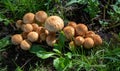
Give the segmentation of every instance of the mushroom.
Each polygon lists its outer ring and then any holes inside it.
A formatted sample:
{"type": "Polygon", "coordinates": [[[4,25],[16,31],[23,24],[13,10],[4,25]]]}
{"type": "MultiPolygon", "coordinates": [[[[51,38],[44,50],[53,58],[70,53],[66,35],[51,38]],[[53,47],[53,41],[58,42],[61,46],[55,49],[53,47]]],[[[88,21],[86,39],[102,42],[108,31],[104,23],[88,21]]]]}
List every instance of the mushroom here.
{"type": "Polygon", "coordinates": [[[23,40],[23,39],[21,35],[22,34],[16,34],[12,36],[11,40],[14,45],[19,45],[23,40]]]}
{"type": "Polygon", "coordinates": [[[94,35],[93,40],[94,40],[94,44],[97,45],[101,45],[102,43],[102,39],[99,35],[95,34],[97,35],[94,35]]]}
{"type": "Polygon", "coordinates": [[[33,31],[36,31],[38,29],[39,25],[35,23],[32,23],[33,31]]]}
{"type": "Polygon", "coordinates": [[[44,11],[38,11],[35,15],[36,22],[37,21],[40,23],[44,23],[47,18],[48,17],[46,12],[44,11]]]}
{"type": "Polygon", "coordinates": [[[75,45],[77,46],[81,46],[84,42],[85,41],[83,37],[79,36],[78,36],[74,38],[75,45]]]}
{"type": "Polygon", "coordinates": [[[74,41],[71,41],[69,44],[69,48],[71,51],[75,50],[75,45],[74,41]]]}
{"type": "Polygon", "coordinates": [[[62,29],[64,26],[64,21],[58,16],[51,16],[47,18],[45,22],[45,27],[48,31],[53,32],[57,32],[61,30],[62,30],[62,29]]]}
{"type": "Polygon", "coordinates": [[[66,26],[63,30],[64,33],[67,39],[71,40],[74,36],[75,35],[75,31],[73,27],[69,26],[66,26]]]}
{"type": "Polygon", "coordinates": [[[85,39],[85,40],[83,44],[84,48],[89,49],[93,47],[94,46],[94,42],[92,38],[88,37],[86,38],[85,39]]]}
{"type": "Polygon", "coordinates": [[[20,45],[21,49],[25,50],[29,50],[31,47],[32,43],[31,42],[27,40],[23,40],[20,45]]]}
{"type": "Polygon", "coordinates": [[[46,43],[50,46],[54,46],[54,44],[56,43],[56,39],[57,40],[55,36],[57,35],[55,34],[49,34],[46,39],[46,43]]]}
{"type": "Polygon", "coordinates": [[[41,28],[39,36],[40,36],[40,40],[45,41],[47,36],[48,36],[49,33],[48,30],[44,29],[46,28],[41,28]]]}
{"type": "Polygon", "coordinates": [[[77,25],[75,22],[71,21],[70,22],[69,21],[67,25],[70,26],[72,26],[74,29],[77,25]]]}
{"type": "Polygon", "coordinates": [[[75,28],[76,32],[77,35],[82,36],[84,37],[86,32],[88,31],[88,29],[86,25],[82,24],[78,24],[75,28]]]}
{"type": "Polygon", "coordinates": [[[85,37],[91,37],[91,38],[96,34],[92,31],[87,31],[85,35],[85,37]]]}
{"type": "Polygon", "coordinates": [[[23,31],[25,32],[29,32],[33,31],[33,26],[30,24],[26,24],[22,26],[23,31]]]}
{"type": "Polygon", "coordinates": [[[18,29],[21,28],[21,27],[23,23],[23,21],[21,20],[17,20],[16,24],[15,24],[18,29]]]}
{"type": "Polygon", "coordinates": [[[28,13],[23,16],[23,21],[25,24],[30,23],[30,24],[34,22],[34,16],[36,16],[32,13],[28,13]]]}
{"type": "Polygon", "coordinates": [[[39,36],[38,33],[33,31],[33,32],[28,33],[27,38],[29,41],[33,42],[37,41],[39,36]]]}

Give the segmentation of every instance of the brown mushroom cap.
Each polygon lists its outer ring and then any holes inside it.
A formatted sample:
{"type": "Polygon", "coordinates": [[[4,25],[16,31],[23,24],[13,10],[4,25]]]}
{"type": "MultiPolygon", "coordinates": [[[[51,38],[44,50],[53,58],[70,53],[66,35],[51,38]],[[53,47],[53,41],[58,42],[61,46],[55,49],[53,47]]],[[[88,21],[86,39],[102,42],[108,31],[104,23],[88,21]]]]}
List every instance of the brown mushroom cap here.
{"type": "Polygon", "coordinates": [[[27,24],[23,25],[23,31],[25,32],[29,32],[33,31],[33,26],[30,24],[27,24]]]}
{"type": "Polygon", "coordinates": [[[50,46],[52,46],[56,43],[56,39],[55,34],[51,35],[48,35],[46,39],[46,43],[50,46]]]}
{"type": "Polygon", "coordinates": [[[12,36],[11,40],[14,45],[19,45],[23,40],[22,36],[20,34],[16,34],[12,36]]]}
{"type": "Polygon", "coordinates": [[[93,40],[94,40],[94,44],[97,45],[101,45],[102,43],[102,39],[99,35],[95,34],[97,35],[94,35],[93,40]]]}
{"type": "Polygon", "coordinates": [[[31,47],[32,42],[31,44],[31,42],[27,40],[23,40],[20,45],[21,49],[25,50],[29,50],[31,47]]]}
{"type": "Polygon", "coordinates": [[[83,44],[84,48],[89,49],[93,47],[94,46],[94,42],[92,38],[88,37],[86,38],[85,39],[85,40],[83,44]]]}
{"type": "Polygon", "coordinates": [[[36,31],[38,29],[39,25],[35,23],[32,23],[33,31],[36,31]]]}
{"type": "Polygon", "coordinates": [[[50,18],[49,16],[45,22],[45,27],[48,31],[53,32],[57,32],[61,30],[62,30],[62,29],[64,26],[64,21],[58,16],[50,16],[50,18]]]}
{"type": "Polygon", "coordinates": [[[23,22],[27,24],[27,23],[31,23],[30,24],[34,22],[34,16],[36,16],[32,13],[28,13],[24,15],[23,18],[23,22]]]}
{"type": "Polygon", "coordinates": [[[88,29],[86,25],[82,24],[78,24],[75,29],[76,30],[76,34],[84,37],[86,32],[88,31],[88,29]]]}
{"type": "Polygon", "coordinates": [[[70,26],[72,26],[74,29],[77,25],[75,22],[71,21],[70,22],[69,21],[67,25],[70,26]]]}
{"type": "Polygon", "coordinates": [[[15,24],[18,29],[21,28],[21,27],[23,23],[23,21],[21,20],[17,20],[16,24],[15,24]]]}
{"type": "Polygon", "coordinates": [[[67,26],[63,29],[64,35],[65,33],[66,38],[71,40],[74,36],[75,35],[75,31],[73,27],[69,26],[67,26]]]}
{"type": "Polygon", "coordinates": [[[44,41],[45,41],[49,33],[48,30],[44,29],[46,28],[41,28],[40,33],[39,35],[41,40],[44,41]]]}
{"type": "Polygon", "coordinates": [[[32,42],[33,42],[37,41],[39,36],[38,33],[33,31],[34,32],[30,32],[27,36],[27,39],[32,42]]]}
{"type": "Polygon", "coordinates": [[[91,37],[91,38],[96,34],[92,31],[87,31],[85,35],[85,37],[91,37]]]}
{"type": "Polygon", "coordinates": [[[84,42],[85,41],[83,37],[79,36],[75,37],[77,38],[74,38],[75,45],[77,46],[81,46],[84,42]]]}
{"type": "Polygon", "coordinates": [[[47,18],[47,13],[44,11],[39,11],[35,14],[35,18],[38,22],[43,23],[44,23],[47,18]]]}

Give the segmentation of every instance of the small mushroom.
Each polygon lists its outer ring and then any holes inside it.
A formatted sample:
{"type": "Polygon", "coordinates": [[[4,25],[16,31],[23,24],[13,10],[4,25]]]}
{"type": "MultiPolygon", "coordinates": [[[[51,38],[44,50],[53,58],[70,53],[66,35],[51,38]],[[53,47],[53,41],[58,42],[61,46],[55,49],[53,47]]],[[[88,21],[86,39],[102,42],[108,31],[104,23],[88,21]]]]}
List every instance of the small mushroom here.
{"type": "Polygon", "coordinates": [[[46,43],[50,46],[54,46],[54,44],[55,44],[57,39],[56,38],[55,36],[57,35],[53,34],[54,35],[51,34],[49,35],[48,35],[46,39],[46,43]]]}
{"type": "Polygon", "coordinates": [[[85,37],[91,37],[91,38],[96,34],[92,31],[87,31],[85,35],[85,37]]]}
{"type": "Polygon", "coordinates": [[[47,18],[48,17],[46,12],[44,11],[38,11],[35,15],[36,22],[37,21],[41,23],[44,23],[47,18]]]}
{"type": "Polygon", "coordinates": [[[33,31],[36,31],[38,29],[39,25],[35,23],[32,23],[33,31]]]}
{"type": "Polygon", "coordinates": [[[88,37],[86,38],[85,39],[85,40],[83,44],[84,48],[89,49],[93,47],[94,46],[94,42],[92,38],[88,37]]]}
{"type": "Polygon", "coordinates": [[[75,31],[73,27],[69,26],[66,26],[63,30],[64,33],[67,39],[71,40],[74,36],[75,35],[75,31]]]}
{"type": "Polygon", "coordinates": [[[34,32],[30,32],[27,36],[27,39],[32,42],[33,42],[37,41],[39,37],[38,33],[33,31],[34,32]]]}
{"type": "Polygon", "coordinates": [[[69,23],[68,21],[68,26],[72,26],[74,29],[77,25],[75,22],[71,21],[70,21],[69,23]]]}
{"type": "Polygon", "coordinates": [[[19,45],[23,40],[23,39],[21,35],[22,34],[16,34],[12,36],[11,40],[14,45],[19,45]]]}
{"type": "Polygon", "coordinates": [[[77,46],[81,46],[84,42],[85,41],[83,37],[79,36],[78,36],[74,38],[75,45],[77,46]]]}
{"type": "Polygon", "coordinates": [[[49,33],[48,30],[44,29],[46,28],[41,28],[39,36],[40,36],[40,40],[45,41],[47,36],[48,36],[49,33]]]}
{"type": "Polygon", "coordinates": [[[76,30],[76,34],[80,36],[83,36],[84,38],[86,31],[87,33],[88,29],[86,25],[82,24],[78,24],[75,29],[76,30]]]}
{"type": "Polygon", "coordinates": [[[15,24],[18,29],[21,28],[21,27],[23,23],[23,21],[21,20],[17,20],[16,24],[15,24]]]}
{"type": "Polygon", "coordinates": [[[31,47],[32,43],[31,42],[27,40],[23,40],[20,45],[21,49],[25,50],[29,50],[31,47]]]}
{"type": "Polygon", "coordinates": [[[102,43],[102,39],[99,35],[95,34],[97,35],[94,35],[93,40],[94,40],[94,44],[97,45],[101,45],[102,43]]]}
{"type": "Polygon", "coordinates": [[[64,21],[58,16],[51,16],[47,18],[45,22],[45,27],[48,31],[53,32],[57,32],[61,30],[62,30],[62,29],[64,26],[64,21]]]}
{"type": "Polygon", "coordinates": [[[32,13],[28,13],[23,16],[23,21],[25,24],[30,23],[30,24],[34,22],[34,16],[36,16],[32,13]]]}
{"type": "Polygon", "coordinates": [[[33,31],[33,26],[30,24],[26,24],[22,26],[23,31],[25,32],[29,32],[33,31]]]}
{"type": "Polygon", "coordinates": [[[75,45],[74,41],[71,41],[69,44],[69,49],[72,51],[76,50],[75,49],[75,45]]]}

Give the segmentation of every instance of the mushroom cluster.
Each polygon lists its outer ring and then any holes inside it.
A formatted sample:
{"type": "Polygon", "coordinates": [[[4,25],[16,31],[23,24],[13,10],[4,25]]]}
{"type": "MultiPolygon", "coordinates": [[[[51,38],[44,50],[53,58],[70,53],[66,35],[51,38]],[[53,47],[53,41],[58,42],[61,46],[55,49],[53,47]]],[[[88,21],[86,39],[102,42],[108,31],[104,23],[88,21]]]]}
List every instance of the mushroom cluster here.
{"type": "Polygon", "coordinates": [[[74,44],[76,46],[81,46],[81,45],[88,49],[98,45],[102,44],[102,40],[100,36],[96,34],[92,31],[88,31],[88,27],[85,25],[81,23],[77,24],[76,23],[72,21],[68,22],[67,26],[64,27],[64,23],[63,19],[58,16],[48,16],[46,12],[42,11],[38,11],[38,12],[34,14],[35,13],[27,13],[24,15],[22,20],[17,20],[16,24],[15,24],[17,28],[18,29],[22,30],[22,33],[20,34],[16,34],[11,37],[11,40],[14,45],[18,45],[22,48],[21,49],[25,50],[29,50],[31,47],[32,43],[36,42],[37,43],[46,42],[47,44],[48,45],[52,47],[57,41],[59,41],[56,36],[56,33],[62,30],[63,31],[65,35],[67,40],[70,41],[70,45],[71,43],[74,44]]]}
{"type": "Polygon", "coordinates": [[[92,31],[89,31],[87,26],[86,25],[81,23],[77,24],[75,22],[71,21],[69,22],[68,22],[67,26],[63,28],[63,31],[68,41],[70,41],[69,45],[71,45],[72,42],[72,45],[77,46],[82,46],[87,49],[89,49],[95,46],[101,45],[102,43],[102,39],[98,34],[94,34],[96,33],[92,31]]]}
{"type": "Polygon", "coordinates": [[[20,34],[16,34],[11,37],[11,40],[14,45],[18,45],[22,48],[21,49],[25,50],[29,50],[31,47],[32,43],[37,42],[35,43],[40,43],[45,41],[49,46],[53,46],[53,44],[55,44],[57,39],[56,38],[56,32],[58,32],[63,29],[64,25],[64,21],[58,16],[50,16],[48,17],[47,13],[43,11],[38,11],[38,12],[34,14],[32,13],[28,13],[24,15],[22,20],[17,20],[17,22],[15,24],[17,28],[18,29],[22,30],[22,33],[20,34]]]}

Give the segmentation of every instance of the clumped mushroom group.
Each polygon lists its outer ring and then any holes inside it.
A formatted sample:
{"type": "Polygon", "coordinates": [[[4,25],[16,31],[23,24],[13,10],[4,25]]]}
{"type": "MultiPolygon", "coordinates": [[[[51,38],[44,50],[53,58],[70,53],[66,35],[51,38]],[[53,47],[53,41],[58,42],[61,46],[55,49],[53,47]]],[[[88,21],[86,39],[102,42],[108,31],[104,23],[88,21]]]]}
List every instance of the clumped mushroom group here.
{"type": "Polygon", "coordinates": [[[87,26],[86,25],[81,23],[77,24],[75,24],[77,23],[72,21],[68,22],[67,26],[64,27],[64,23],[63,19],[58,16],[48,16],[46,12],[44,11],[38,11],[38,12],[34,14],[35,13],[27,13],[24,15],[22,20],[17,20],[15,24],[17,28],[18,29],[22,30],[22,33],[20,34],[16,34],[11,37],[11,40],[14,45],[18,45],[22,48],[21,49],[25,50],[29,50],[31,47],[32,43],[36,42],[37,43],[46,42],[47,45],[53,47],[53,45],[59,41],[56,36],[56,32],[57,33],[61,31],[63,31],[65,35],[66,39],[67,40],[71,43],[70,44],[77,46],[82,46],[87,49],[89,49],[95,46],[103,44],[102,43],[102,39],[99,35],[94,33],[93,31],[89,31],[87,26]]]}

